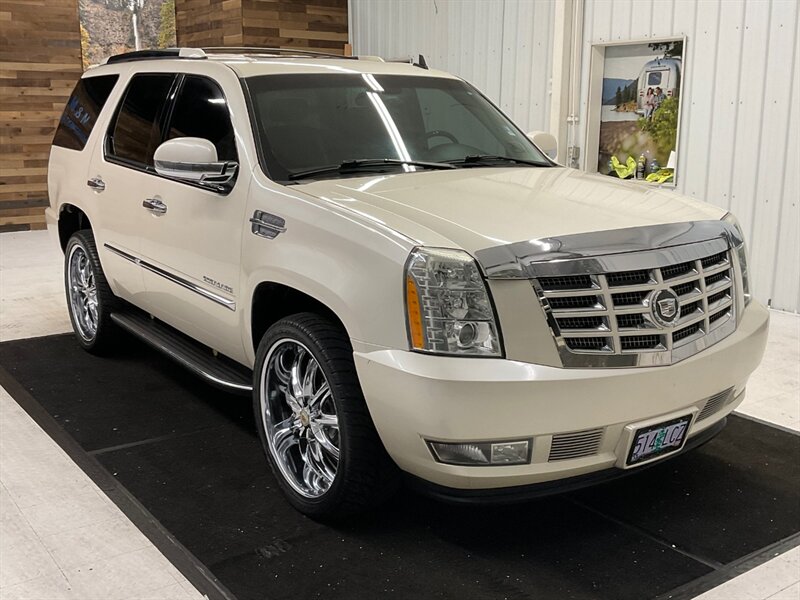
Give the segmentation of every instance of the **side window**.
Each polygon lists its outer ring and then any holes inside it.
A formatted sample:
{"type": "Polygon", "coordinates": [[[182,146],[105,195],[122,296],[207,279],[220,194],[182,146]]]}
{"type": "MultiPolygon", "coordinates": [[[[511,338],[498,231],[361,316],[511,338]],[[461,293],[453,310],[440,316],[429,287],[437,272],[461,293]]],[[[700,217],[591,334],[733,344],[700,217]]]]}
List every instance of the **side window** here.
{"type": "Polygon", "coordinates": [[[115,120],[111,125],[107,148],[107,153],[111,156],[143,166],[153,167],[153,154],[162,137],[161,118],[174,77],[170,74],[138,74],[131,79],[115,120]]]}
{"type": "Polygon", "coordinates": [[[53,145],[79,151],[84,148],[97,119],[118,79],[118,75],[103,75],[79,80],[67,103],[54,136],[53,145]]]}
{"type": "Polygon", "coordinates": [[[237,161],[237,156],[234,133],[226,100],[218,84],[208,78],[186,75],[173,110],[168,132],[167,139],[182,137],[196,137],[209,140],[214,144],[220,161],[237,161]]]}

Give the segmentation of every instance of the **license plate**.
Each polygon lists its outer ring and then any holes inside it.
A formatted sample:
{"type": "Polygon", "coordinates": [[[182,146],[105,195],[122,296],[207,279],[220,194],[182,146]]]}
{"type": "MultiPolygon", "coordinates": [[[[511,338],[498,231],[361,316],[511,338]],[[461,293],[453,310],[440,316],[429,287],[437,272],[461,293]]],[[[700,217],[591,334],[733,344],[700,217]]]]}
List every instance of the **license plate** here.
{"type": "Polygon", "coordinates": [[[692,416],[689,415],[637,430],[628,457],[627,464],[631,465],[679,450],[683,446],[692,416]]]}

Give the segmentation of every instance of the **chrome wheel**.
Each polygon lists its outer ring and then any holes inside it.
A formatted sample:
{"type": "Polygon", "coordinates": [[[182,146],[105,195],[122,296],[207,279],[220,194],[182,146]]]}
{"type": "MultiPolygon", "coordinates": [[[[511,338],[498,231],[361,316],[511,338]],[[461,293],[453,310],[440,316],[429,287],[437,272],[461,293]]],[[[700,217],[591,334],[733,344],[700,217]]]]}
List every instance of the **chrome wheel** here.
{"type": "Polygon", "coordinates": [[[325,494],[333,483],[339,465],[339,427],[336,408],[329,384],[319,364],[306,346],[296,340],[283,338],[272,345],[263,364],[260,380],[260,407],[269,451],[284,478],[296,492],[307,498],[317,498],[325,494]]]}
{"type": "Polygon", "coordinates": [[[93,340],[96,335],[98,326],[98,297],[94,271],[91,263],[84,249],[76,243],[71,249],[67,262],[67,281],[71,313],[78,333],[87,342],[93,340]]]}

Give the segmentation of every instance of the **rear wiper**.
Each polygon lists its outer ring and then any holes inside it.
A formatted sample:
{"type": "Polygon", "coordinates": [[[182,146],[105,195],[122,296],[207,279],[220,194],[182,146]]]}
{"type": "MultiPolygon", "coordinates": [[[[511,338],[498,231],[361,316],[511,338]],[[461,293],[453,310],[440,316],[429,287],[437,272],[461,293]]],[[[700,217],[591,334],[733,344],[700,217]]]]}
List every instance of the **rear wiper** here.
{"type": "Polygon", "coordinates": [[[480,155],[470,155],[466,156],[462,159],[447,161],[451,164],[457,164],[465,166],[472,165],[484,165],[488,163],[505,162],[509,162],[540,167],[547,167],[552,166],[548,163],[506,156],[482,154],[480,155]]]}
{"type": "Polygon", "coordinates": [[[337,165],[333,165],[296,172],[289,175],[289,180],[295,180],[329,174],[346,174],[358,172],[362,170],[368,170],[385,165],[406,165],[430,169],[451,169],[456,168],[454,165],[442,162],[433,162],[387,158],[381,158],[379,159],[357,159],[345,161],[337,165]]]}

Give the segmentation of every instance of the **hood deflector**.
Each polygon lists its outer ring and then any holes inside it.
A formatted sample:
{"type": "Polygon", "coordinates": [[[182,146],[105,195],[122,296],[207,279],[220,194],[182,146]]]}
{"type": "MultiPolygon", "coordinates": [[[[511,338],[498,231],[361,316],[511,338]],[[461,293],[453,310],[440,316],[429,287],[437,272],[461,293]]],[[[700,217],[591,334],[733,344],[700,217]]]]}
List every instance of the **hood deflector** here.
{"type": "Polygon", "coordinates": [[[698,221],[644,226],[535,239],[482,249],[475,252],[475,257],[489,279],[529,279],[545,273],[541,271],[552,271],[553,263],[577,259],[590,259],[603,256],[667,248],[723,238],[733,247],[740,245],[742,241],[739,234],[734,227],[721,220],[698,221]]]}

